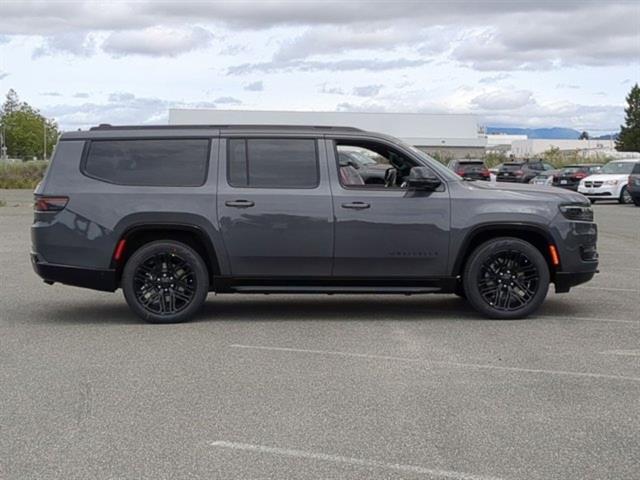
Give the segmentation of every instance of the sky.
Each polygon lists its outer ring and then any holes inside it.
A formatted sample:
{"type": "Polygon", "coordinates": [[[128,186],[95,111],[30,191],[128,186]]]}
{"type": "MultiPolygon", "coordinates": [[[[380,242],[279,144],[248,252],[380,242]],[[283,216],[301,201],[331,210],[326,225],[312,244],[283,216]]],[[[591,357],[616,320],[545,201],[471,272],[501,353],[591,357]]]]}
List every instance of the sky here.
{"type": "Polygon", "coordinates": [[[596,134],[617,131],[624,118],[625,95],[640,78],[640,0],[626,1],[431,0],[363,1],[358,0],[238,1],[30,1],[0,0],[0,96],[13,87],[21,98],[56,120],[64,131],[103,123],[122,124],[166,123],[170,108],[459,113],[477,114],[482,125],[528,127],[568,127],[596,134]]]}

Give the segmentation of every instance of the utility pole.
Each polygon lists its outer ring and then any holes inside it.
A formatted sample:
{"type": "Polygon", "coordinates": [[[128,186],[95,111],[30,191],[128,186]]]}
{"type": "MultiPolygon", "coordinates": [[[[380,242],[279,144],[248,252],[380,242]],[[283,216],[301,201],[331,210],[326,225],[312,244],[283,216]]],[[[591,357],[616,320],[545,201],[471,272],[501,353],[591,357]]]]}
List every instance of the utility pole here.
{"type": "Polygon", "coordinates": [[[47,161],[46,160],[47,154],[47,140],[46,136],[47,132],[46,125],[46,121],[43,117],[43,160],[47,161]]]}

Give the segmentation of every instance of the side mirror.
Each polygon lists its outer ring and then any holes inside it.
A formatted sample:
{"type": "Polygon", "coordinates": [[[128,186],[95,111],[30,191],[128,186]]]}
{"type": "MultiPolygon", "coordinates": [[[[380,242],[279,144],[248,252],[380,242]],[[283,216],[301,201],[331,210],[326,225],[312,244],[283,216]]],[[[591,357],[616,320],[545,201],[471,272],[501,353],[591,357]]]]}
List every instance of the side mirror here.
{"type": "Polygon", "coordinates": [[[428,167],[412,167],[409,174],[408,181],[407,179],[408,188],[413,190],[428,191],[434,191],[442,184],[441,180],[434,175],[428,167]]]}

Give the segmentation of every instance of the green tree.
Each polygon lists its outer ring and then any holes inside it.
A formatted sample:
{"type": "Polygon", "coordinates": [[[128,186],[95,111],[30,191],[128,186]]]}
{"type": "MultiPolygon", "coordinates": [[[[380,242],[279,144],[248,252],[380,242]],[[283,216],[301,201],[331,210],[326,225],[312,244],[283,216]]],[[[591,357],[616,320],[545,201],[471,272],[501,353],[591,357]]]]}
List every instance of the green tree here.
{"type": "Polygon", "coordinates": [[[9,157],[30,160],[34,158],[49,158],[57,141],[59,135],[58,126],[54,120],[45,118],[39,111],[25,102],[21,102],[16,92],[12,88],[7,94],[6,99],[0,110],[0,126],[9,157]],[[46,152],[44,151],[46,142],[46,152]]]}
{"type": "Polygon", "coordinates": [[[616,149],[620,151],[629,151],[640,152],[640,88],[637,83],[632,88],[626,99],[627,105],[625,109],[625,125],[622,125],[616,144],[616,149]]]}
{"type": "Polygon", "coordinates": [[[580,134],[579,139],[582,140],[589,140],[589,135],[587,131],[584,131],[580,134]]]}

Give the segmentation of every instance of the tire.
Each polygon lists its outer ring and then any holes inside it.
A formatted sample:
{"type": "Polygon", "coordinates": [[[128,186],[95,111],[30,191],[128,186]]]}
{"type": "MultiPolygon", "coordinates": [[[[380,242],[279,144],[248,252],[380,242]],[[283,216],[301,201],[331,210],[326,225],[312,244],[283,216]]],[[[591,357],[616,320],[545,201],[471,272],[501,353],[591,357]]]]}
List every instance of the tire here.
{"type": "Polygon", "coordinates": [[[477,311],[486,317],[494,319],[516,319],[526,317],[537,310],[546,297],[550,280],[549,268],[545,259],[538,249],[531,244],[521,239],[509,237],[501,237],[487,241],[474,250],[466,263],[463,275],[463,283],[467,300],[477,311]]]}
{"type": "Polygon", "coordinates": [[[596,203],[596,199],[591,198],[589,199],[591,204],[595,204],[596,203]]]}
{"type": "Polygon", "coordinates": [[[633,199],[628,191],[627,186],[624,186],[621,191],[620,195],[619,200],[618,200],[620,204],[631,204],[633,201],[633,199]]]}
{"type": "Polygon", "coordinates": [[[148,323],[175,323],[187,321],[201,308],[207,296],[209,287],[209,276],[205,263],[197,252],[187,245],[180,242],[168,240],[162,240],[149,243],[139,248],[129,259],[124,267],[121,284],[125,298],[131,310],[148,323]]]}

